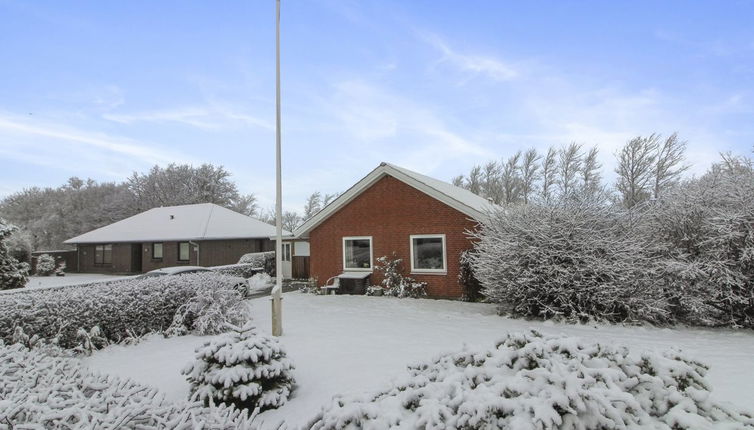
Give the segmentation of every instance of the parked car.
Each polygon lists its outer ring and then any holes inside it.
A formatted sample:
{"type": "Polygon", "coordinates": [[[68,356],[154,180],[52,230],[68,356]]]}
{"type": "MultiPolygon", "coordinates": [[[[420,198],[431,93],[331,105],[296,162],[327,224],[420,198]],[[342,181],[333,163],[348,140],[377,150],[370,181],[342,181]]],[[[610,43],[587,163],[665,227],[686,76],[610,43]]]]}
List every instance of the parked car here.
{"type": "MultiPolygon", "coordinates": [[[[169,267],[152,270],[136,277],[136,279],[164,276],[178,276],[187,274],[209,272],[218,273],[205,267],[197,266],[176,266],[174,267],[169,267]]],[[[245,295],[249,288],[247,280],[241,277],[225,275],[234,280],[234,288],[245,295]]]]}

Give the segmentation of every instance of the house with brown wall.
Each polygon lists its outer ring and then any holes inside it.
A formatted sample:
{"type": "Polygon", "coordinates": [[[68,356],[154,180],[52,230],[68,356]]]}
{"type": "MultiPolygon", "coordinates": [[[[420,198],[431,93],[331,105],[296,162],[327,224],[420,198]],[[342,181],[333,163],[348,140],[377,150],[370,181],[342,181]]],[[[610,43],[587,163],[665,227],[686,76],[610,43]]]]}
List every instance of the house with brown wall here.
{"type": "Polygon", "coordinates": [[[381,256],[396,256],[402,259],[405,273],[420,281],[426,282],[429,296],[439,298],[459,298],[464,293],[458,279],[460,254],[473,246],[466,232],[476,228],[491,206],[487,200],[459,187],[388,163],[383,163],[296,230],[292,235],[295,240],[308,239],[310,246],[309,271],[321,287],[331,277],[368,276],[370,284],[377,285],[382,279],[375,270],[376,259],[381,256]]]}
{"type": "Polygon", "coordinates": [[[64,243],[76,244],[78,257],[78,271],[86,273],[141,273],[160,268],[183,265],[200,266],[213,266],[237,263],[242,254],[274,250],[274,242],[269,237],[275,233],[275,227],[256,219],[211,203],[155,208],[117,222],[70,239],[64,243]]]}

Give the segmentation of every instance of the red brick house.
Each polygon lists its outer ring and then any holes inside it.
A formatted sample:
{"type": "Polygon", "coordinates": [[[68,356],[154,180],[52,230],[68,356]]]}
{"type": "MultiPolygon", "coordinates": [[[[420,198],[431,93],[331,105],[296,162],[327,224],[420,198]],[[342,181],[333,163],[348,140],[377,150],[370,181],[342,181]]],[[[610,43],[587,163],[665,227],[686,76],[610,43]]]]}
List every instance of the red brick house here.
{"type": "Polygon", "coordinates": [[[475,228],[490,207],[487,200],[459,187],[388,163],[383,163],[296,230],[292,236],[296,239],[308,239],[310,244],[310,273],[322,286],[329,278],[343,274],[347,277],[370,276],[370,283],[377,285],[382,279],[374,270],[377,257],[395,254],[403,260],[404,271],[417,280],[426,282],[429,296],[439,298],[460,298],[463,292],[458,280],[460,254],[473,246],[465,232],[475,228]]]}
{"type": "Polygon", "coordinates": [[[207,203],[155,208],[117,222],[70,239],[64,243],[76,244],[78,256],[78,271],[86,273],[140,273],[164,267],[185,265],[200,266],[213,266],[237,263],[242,254],[274,250],[274,242],[269,237],[275,233],[275,227],[253,218],[214,204],[207,203]]]}

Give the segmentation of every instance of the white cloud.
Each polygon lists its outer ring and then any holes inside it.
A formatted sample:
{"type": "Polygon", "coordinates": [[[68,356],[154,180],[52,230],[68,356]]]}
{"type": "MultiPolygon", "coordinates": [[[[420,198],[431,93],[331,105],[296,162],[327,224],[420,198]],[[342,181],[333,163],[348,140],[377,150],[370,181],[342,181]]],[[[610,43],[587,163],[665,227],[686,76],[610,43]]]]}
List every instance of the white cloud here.
{"type": "Polygon", "coordinates": [[[269,130],[275,128],[270,121],[255,116],[230,106],[222,104],[212,103],[204,106],[189,106],[131,113],[110,113],[102,115],[105,119],[124,124],[132,124],[140,122],[147,122],[164,123],[173,122],[207,130],[216,130],[239,126],[252,126],[269,130]]]}
{"type": "Polygon", "coordinates": [[[460,52],[451,48],[445,41],[435,34],[425,33],[420,36],[432,46],[443,54],[440,62],[445,62],[450,64],[465,72],[484,75],[496,81],[509,81],[519,76],[519,72],[513,67],[492,55],[469,54],[460,52]]]}

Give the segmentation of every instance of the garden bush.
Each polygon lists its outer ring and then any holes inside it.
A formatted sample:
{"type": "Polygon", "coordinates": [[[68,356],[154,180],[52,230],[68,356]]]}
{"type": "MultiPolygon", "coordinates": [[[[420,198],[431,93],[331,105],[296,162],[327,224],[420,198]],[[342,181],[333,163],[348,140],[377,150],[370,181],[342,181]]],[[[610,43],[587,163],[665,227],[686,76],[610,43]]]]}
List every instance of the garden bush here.
{"type": "Polygon", "coordinates": [[[54,273],[56,267],[55,258],[48,254],[42,254],[37,257],[37,260],[35,270],[35,274],[38,276],[48,276],[54,273]]]}
{"type": "Polygon", "coordinates": [[[0,340],[0,429],[117,429],[163,429],[190,430],[200,428],[210,428],[219,430],[252,429],[256,427],[247,412],[223,405],[206,407],[199,402],[168,403],[158,390],[126,379],[100,374],[90,373],[81,366],[80,361],[50,347],[29,349],[19,344],[4,346],[0,340]]]}
{"type": "Polygon", "coordinates": [[[473,270],[483,287],[482,292],[489,300],[509,309],[516,316],[578,320],[600,319],[615,322],[632,321],[667,322],[670,318],[661,286],[657,285],[657,268],[646,250],[647,245],[642,235],[636,231],[634,213],[586,201],[571,200],[547,207],[534,205],[511,207],[494,211],[481,224],[481,229],[473,233],[475,244],[474,252],[470,254],[473,270]]]}
{"type": "Polygon", "coordinates": [[[218,273],[231,276],[236,276],[246,278],[250,278],[258,273],[263,272],[263,267],[257,266],[251,263],[245,263],[243,264],[235,264],[219,266],[207,267],[210,269],[218,273]]]}
{"type": "Polygon", "coordinates": [[[241,264],[250,264],[256,268],[263,268],[265,273],[271,276],[275,276],[275,270],[276,262],[275,251],[267,251],[265,252],[249,253],[242,256],[238,263],[241,264]]]}
{"type": "Polygon", "coordinates": [[[136,279],[126,279],[107,283],[80,285],[43,289],[27,289],[16,292],[0,294],[0,339],[10,342],[16,327],[21,327],[26,334],[44,339],[56,339],[62,347],[72,348],[78,345],[77,333],[80,328],[89,330],[98,325],[103,337],[111,342],[151,332],[165,330],[170,326],[176,312],[182,305],[188,303],[202,291],[232,291],[237,279],[214,273],[198,273],[178,276],[166,276],[136,279]]]}
{"type": "Polygon", "coordinates": [[[263,411],[267,409],[276,408],[285,404],[294,388],[295,381],[291,374],[294,367],[278,340],[256,332],[252,324],[248,323],[242,327],[229,326],[230,332],[213,339],[197,349],[196,361],[187,366],[183,371],[191,385],[191,399],[203,401],[206,405],[212,402],[223,403],[245,409],[263,411]]]}
{"type": "MultiPolygon", "coordinates": [[[[377,258],[377,263],[376,270],[382,273],[382,279],[381,284],[384,290],[384,294],[402,298],[406,297],[419,298],[427,296],[426,287],[426,282],[420,282],[410,277],[403,274],[403,268],[402,259],[398,258],[394,252],[392,257],[384,256],[377,258]]],[[[373,288],[367,290],[368,295],[376,295],[373,288]]]]}
{"type": "Polygon", "coordinates": [[[240,292],[234,289],[219,288],[221,289],[199,289],[189,301],[178,308],[171,326],[171,332],[177,334],[191,331],[201,335],[207,335],[218,334],[227,330],[227,325],[242,325],[251,319],[251,309],[249,304],[243,300],[245,292],[240,292]],[[180,323],[180,327],[175,326],[180,323]]]}
{"type": "Polygon", "coordinates": [[[29,266],[25,263],[21,263],[12,256],[8,246],[8,240],[17,229],[13,226],[6,224],[4,220],[0,217],[0,290],[7,290],[25,287],[29,272],[29,266]]]}
{"type": "Polygon", "coordinates": [[[352,428],[461,429],[573,430],[636,429],[672,430],[681,429],[754,429],[754,412],[739,410],[710,398],[710,387],[705,377],[708,368],[676,351],[630,355],[627,348],[600,344],[569,337],[547,337],[534,332],[530,334],[510,334],[489,350],[469,350],[443,355],[430,362],[420,363],[409,367],[409,375],[375,393],[337,396],[307,426],[316,430],[352,428]]]}
{"type": "Polygon", "coordinates": [[[472,250],[467,250],[462,252],[459,261],[459,271],[458,280],[463,289],[463,293],[462,300],[466,301],[475,302],[480,301],[484,299],[481,284],[474,274],[471,257],[472,250]]]}

